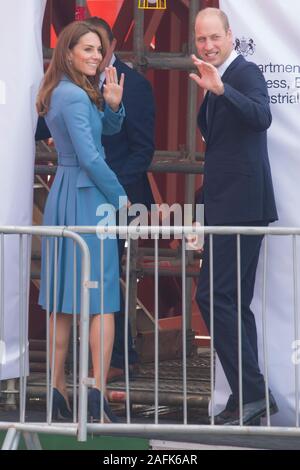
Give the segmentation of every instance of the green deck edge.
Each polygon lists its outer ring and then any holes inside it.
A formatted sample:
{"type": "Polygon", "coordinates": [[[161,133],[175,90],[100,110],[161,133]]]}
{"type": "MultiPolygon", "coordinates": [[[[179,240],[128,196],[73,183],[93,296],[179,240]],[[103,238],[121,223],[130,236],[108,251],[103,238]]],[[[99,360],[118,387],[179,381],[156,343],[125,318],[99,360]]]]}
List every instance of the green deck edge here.
{"type": "MultiPolygon", "coordinates": [[[[49,434],[39,434],[41,445],[43,450],[145,450],[149,449],[149,441],[146,439],[119,437],[105,436],[88,436],[87,442],[78,442],[75,437],[49,434]]],[[[24,450],[26,447],[23,438],[21,438],[18,450],[24,450]]],[[[1,431],[0,434],[0,447],[1,449],[6,433],[1,431]]]]}

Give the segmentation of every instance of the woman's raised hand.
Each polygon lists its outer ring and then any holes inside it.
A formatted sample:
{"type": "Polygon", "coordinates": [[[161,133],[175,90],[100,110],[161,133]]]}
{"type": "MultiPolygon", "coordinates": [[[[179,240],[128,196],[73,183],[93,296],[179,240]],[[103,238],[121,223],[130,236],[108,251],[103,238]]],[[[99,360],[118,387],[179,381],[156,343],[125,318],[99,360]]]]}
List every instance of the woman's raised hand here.
{"type": "Polygon", "coordinates": [[[103,93],[103,96],[106,102],[114,112],[118,111],[120,103],[122,99],[124,82],[124,74],[122,73],[119,82],[118,79],[116,68],[111,65],[105,68],[105,76],[106,76],[103,93]]]}

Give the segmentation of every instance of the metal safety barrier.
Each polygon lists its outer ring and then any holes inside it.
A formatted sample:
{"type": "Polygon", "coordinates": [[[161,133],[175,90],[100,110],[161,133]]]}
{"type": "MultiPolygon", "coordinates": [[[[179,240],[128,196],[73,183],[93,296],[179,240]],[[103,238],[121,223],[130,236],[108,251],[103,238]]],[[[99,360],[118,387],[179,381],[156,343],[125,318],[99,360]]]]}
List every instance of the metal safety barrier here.
{"type": "MultiPolygon", "coordinates": [[[[173,438],[187,441],[200,435],[263,436],[299,436],[299,364],[294,363],[295,377],[295,427],[272,426],[270,419],[269,387],[266,320],[266,294],[268,243],[271,236],[291,237],[293,248],[293,273],[294,303],[292,307],[294,312],[294,337],[296,341],[299,337],[299,313],[297,268],[298,258],[296,241],[300,234],[300,228],[263,227],[155,227],[118,227],[118,233],[129,233],[126,274],[128,280],[129,272],[130,235],[138,234],[154,239],[155,253],[155,263],[154,276],[155,294],[154,309],[155,331],[154,336],[155,348],[154,401],[155,413],[154,424],[147,423],[139,424],[132,422],[130,402],[130,384],[127,349],[125,345],[126,423],[122,424],[88,424],[88,431],[94,434],[106,432],[112,435],[121,435],[168,439],[173,438]],[[186,236],[196,233],[210,238],[210,314],[211,336],[210,348],[211,366],[211,404],[213,409],[214,401],[214,366],[213,362],[214,354],[214,322],[213,307],[214,303],[212,246],[214,237],[221,235],[236,235],[237,263],[238,345],[239,393],[239,426],[222,426],[214,424],[214,417],[212,413],[209,425],[193,425],[187,424],[187,409],[188,403],[187,392],[186,349],[186,236]],[[158,343],[159,332],[158,323],[159,313],[158,302],[159,276],[158,263],[159,259],[158,242],[160,237],[175,237],[181,238],[182,242],[182,367],[183,393],[182,399],[183,417],[182,424],[167,423],[159,424],[159,356],[158,343]],[[267,422],[265,426],[253,426],[243,425],[242,418],[242,398],[243,394],[242,377],[242,353],[241,330],[242,323],[241,296],[241,272],[240,268],[241,256],[241,236],[254,236],[259,235],[264,235],[263,258],[264,262],[262,320],[263,326],[263,356],[265,367],[264,371],[266,398],[266,418],[267,422]]],[[[128,322],[128,307],[129,287],[128,282],[126,287],[125,318],[125,329],[128,322]]],[[[115,228],[106,228],[107,233],[114,232],[115,228]]],[[[96,229],[84,227],[79,231],[94,230],[96,229]]],[[[72,226],[72,230],[79,229],[72,226]]],[[[125,331],[125,341],[127,336],[125,331]]]]}
{"type": "MultiPolygon", "coordinates": [[[[87,433],[117,436],[134,436],[188,441],[204,435],[209,436],[300,436],[299,423],[299,365],[295,363],[295,426],[289,427],[271,426],[270,414],[268,363],[268,338],[266,324],[266,295],[268,244],[270,236],[291,237],[293,249],[293,276],[294,298],[293,310],[294,316],[294,339],[299,339],[298,268],[297,238],[300,234],[300,228],[262,227],[166,227],[162,226],[114,227],[77,227],[52,228],[46,227],[20,227],[0,228],[1,237],[10,234],[17,234],[20,238],[20,247],[24,241],[22,237],[35,234],[47,237],[56,237],[54,259],[57,255],[57,238],[70,238],[81,250],[81,284],[79,376],[77,380],[76,345],[76,319],[74,311],[73,336],[73,381],[73,423],[53,423],[51,417],[51,398],[52,394],[49,349],[47,349],[47,419],[42,423],[31,423],[25,421],[26,393],[26,368],[24,362],[20,368],[22,372],[20,382],[20,419],[13,423],[0,421],[0,429],[8,430],[3,448],[12,449],[17,447],[20,433],[25,433],[26,441],[29,448],[38,448],[38,433],[48,433],[78,436],[78,440],[86,440],[87,433]],[[210,243],[210,360],[211,404],[213,410],[215,377],[214,362],[214,330],[213,241],[215,237],[222,235],[236,235],[237,264],[236,268],[237,278],[238,365],[239,373],[239,426],[225,426],[215,425],[213,414],[209,424],[188,424],[186,309],[186,293],[187,237],[192,234],[209,237],[210,243]],[[101,402],[101,423],[89,423],[87,415],[87,387],[94,384],[88,377],[89,288],[95,287],[95,282],[99,283],[103,314],[103,259],[105,255],[103,240],[108,236],[117,235],[127,237],[125,308],[125,379],[126,415],[125,422],[109,424],[103,422],[103,402],[101,402]],[[136,423],[131,414],[129,365],[128,360],[128,341],[130,254],[132,239],[138,236],[154,239],[154,401],[154,423],[136,423]],[[183,416],[182,423],[159,423],[159,416],[159,267],[159,238],[178,237],[181,241],[182,317],[182,404],[183,416]],[[266,399],[266,426],[243,426],[242,411],[243,384],[242,379],[242,346],[241,337],[242,319],[241,296],[241,236],[254,236],[264,234],[263,257],[263,298],[262,307],[264,372],[266,399]],[[101,256],[101,275],[99,280],[90,279],[90,254],[86,244],[80,235],[98,234],[101,256]],[[80,402],[77,413],[77,398],[80,402]]],[[[20,306],[20,330],[24,334],[19,348],[27,348],[26,303],[20,306]]],[[[3,274],[0,278],[1,298],[1,327],[3,324],[3,274]]],[[[3,266],[5,258],[2,241],[0,255],[0,273],[3,273],[3,266]]],[[[101,315],[102,326],[101,331],[102,344],[101,359],[103,366],[103,315],[101,315]]],[[[74,283],[74,298],[76,298],[76,283],[74,283]]],[[[57,280],[57,272],[53,276],[57,280]]],[[[50,311],[46,311],[48,319],[50,311]]]]}
{"type": "MultiPolygon", "coordinates": [[[[0,430],[8,430],[2,449],[12,449],[16,448],[20,438],[20,433],[25,433],[25,441],[30,448],[35,447],[38,441],[37,432],[59,433],[77,435],[80,442],[86,440],[88,369],[89,308],[89,290],[92,286],[90,282],[90,255],[88,247],[84,240],[77,234],[68,230],[64,227],[0,227],[0,324],[0,344],[4,347],[9,338],[5,337],[4,279],[7,262],[12,262],[16,256],[19,256],[18,272],[19,282],[19,314],[16,328],[19,339],[19,417],[18,422],[0,421],[0,430]],[[52,425],[52,396],[53,384],[50,375],[50,362],[54,363],[49,356],[49,289],[47,289],[47,313],[46,317],[47,329],[47,378],[46,382],[47,394],[47,416],[43,424],[26,422],[25,414],[26,408],[28,362],[28,310],[29,288],[29,259],[32,235],[38,235],[46,238],[47,250],[47,270],[49,274],[49,248],[50,240],[54,240],[54,290],[53,313],[55,318],[56,314],[57,248],[58,239],[68,239],[74,242],[74,256],[76,256],[75,245],[80,252],[81,257],[80,302],[80,343],[78,384],[74,383],[73,391],[74,403],[74,425],[61,426],[52,425]],[[12,236],[15,240],[15,244],[11,247],[14,251],[9,253],[5,253],[5,245],[12,236]],[[77,413],[77,386],[79,400],[77,413]],[[29,433],[36,433],[33,437],[29,433]]],[[[76,342],[76,327],[77,323],[74,310],[74,345],[76,342]]],[[[76,353],[74,359],[74,376],[76,379],[77,373],[76,353]]],[[[3,351],[0,363],[0,378],[5,355],[3,351]]]]}

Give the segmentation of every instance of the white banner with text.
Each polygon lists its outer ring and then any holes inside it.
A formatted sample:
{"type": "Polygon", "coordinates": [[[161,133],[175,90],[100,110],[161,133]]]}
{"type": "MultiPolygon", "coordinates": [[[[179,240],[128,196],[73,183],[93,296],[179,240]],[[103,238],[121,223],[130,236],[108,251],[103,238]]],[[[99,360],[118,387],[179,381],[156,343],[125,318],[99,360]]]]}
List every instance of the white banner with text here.
{"type": "MultiPolygon", "coordinates": [[[[233,33],[235,49],[248,60],[256,63],[264,74],[267,82],[273,119],[272,125],[268,132],[268,147],[279,219],[276,225],[280,226],[299,227],[300,217],[299,207],[300,195],[300,186],[298,181],[300,173],[300,58],[299,54],[300,32],[299,28],[300,4],[299,0],[244,0],[240,2],[233,0],[219,0],[220,7],[228,16],[233,33]]],[[[268,371],[270,386],[279,406],[279,412],[270,418],[273,425],[295,425],[295,366],[299,367],[300,359],[300,340],[295,333],[293,267],[293,247],[291,238],[279,237],[270,237],[268,241],[266,300],[266,320],[268,371]]],[[[256,318],[258,334],[258,343],[261,369],[264,373],[262,336],[263,272],[263,246],[257,272],[254,298],[251,306],[256,318]]],[[[229,388],[220,365],[218,362],[216,389],[216,402],[223,406],[227,399],[229,388]]],[[[297,265],[298,279],[300,278],[300,269],[297,265]]],[[[296,291],[300,300],[299,284],[296,291]]],[[[298,240],[297,245],[299,251],[300,245],[298,240]]]]}
{"type": "MultiPolygon", "coordinates": [[[[37,118],[35,104],[37,92],[43,73],[42,44],[41,38],[42,24],[46,0],[10,0],[1,2],[0,27],[0,161],[1,168],[0,175],[0,226],[7,225],[32,225],[32,211],[35,147],[34,137],[37,118]]],[[[30,252],[30,247],[24,247],[23,254],[23,268],[21,274],[19,268],[19,254],[20,246],[16,236],[6,235],[3,240],[4,252],[1,258],[4,263],[4,291],[1,295],[1,309],[4,313],[4,322],[1,320],[0,355],[0,379],[19,377],[19,319],[21,305],[23,306],[22,315],[27,312],[30,252]],[[24,294],[20,300],[20,284],[24,294]]]]}

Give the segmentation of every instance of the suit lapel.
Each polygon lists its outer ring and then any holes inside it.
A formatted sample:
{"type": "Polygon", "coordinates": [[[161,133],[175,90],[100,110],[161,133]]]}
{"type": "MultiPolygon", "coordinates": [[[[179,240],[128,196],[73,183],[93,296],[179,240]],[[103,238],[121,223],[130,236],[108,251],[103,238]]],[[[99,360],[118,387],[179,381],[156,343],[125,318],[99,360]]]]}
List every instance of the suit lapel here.
{"type": "MultiPolygon", "coordinates": [[[[218,96],[213,94],[214,93],[207,93],[208,97],[208,113],[207,132],[208,130],[207,137],[207,141],[208,143],[210,137],[213,126],[213,121],[215,110],[216,102],[218,98],[218,96]]],[[[230,76],[234,69],[240,65],[245,60],[243,56],[239,55],[229,66],[224,73],[222,77],[222,81],[226,83],[230,82],[230,76]]]]}
{"type": "Polygon", "coordinates": [[[206,94],[208,95],[207,104],[208,109],[207,112],[207,126],[208,130],[207,143],[208,141],[210,136],[213,123],[213,119],[214,115],[216,102],[217,96],[210,92],[206,94]]]}
{"type": "Polygon", "coordinates": [[[116,57],[116,59],[113,65],[116,69],[119,74],[120,64],[121,66],[121,61],[116,57]]]}
{"type": "Polygon", "coordinates": [[[243,62],[246,62],[243,56],[242,55],[238,55],[229,66],[224,73],[222,77],[222,81],[225,82],[227,82],[233,70],[243,62]]]}
{"type": "Polygon", "coordinates": [[[207,92],[202,103],[198,117],[198,124],[200,128],[204,138],[207,144],[209,138],[212,122],[215,106],[215,101],[217,97],[212,93],[211,92],[207,92]]]}
{"type": "Polygon", "coordinates": [[[207,111],[207,107],[208,93],[206,93],[202,104],[199,110],[198,116],[197,121],[198,119],[198,125],[205,140],[206,142],[207,140],[208,134],[207,111]]]}

